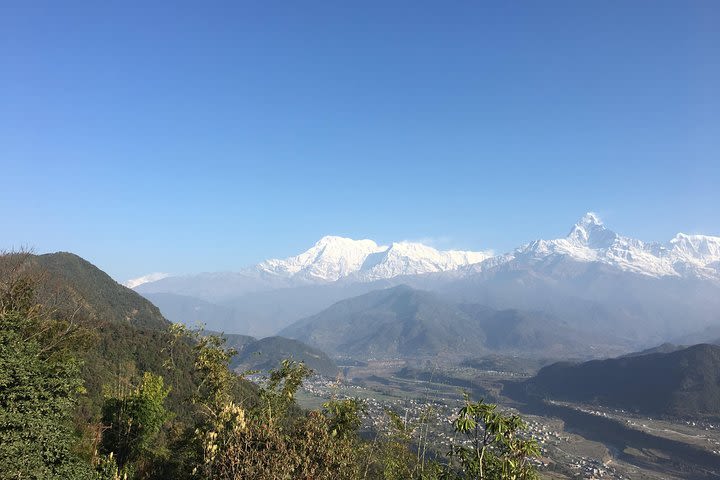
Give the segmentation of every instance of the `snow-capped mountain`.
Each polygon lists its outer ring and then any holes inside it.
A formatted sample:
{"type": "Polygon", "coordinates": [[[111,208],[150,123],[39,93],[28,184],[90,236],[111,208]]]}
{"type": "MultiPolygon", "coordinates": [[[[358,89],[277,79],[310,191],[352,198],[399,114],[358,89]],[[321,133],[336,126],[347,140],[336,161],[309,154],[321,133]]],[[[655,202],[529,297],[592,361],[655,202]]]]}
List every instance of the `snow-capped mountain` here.
{"type": "Polygon", "coordinates": [[[255,267],[262,272],[285,277],[296,277],[324,281],[335,281],[358,271],[362,266],[368,256],[384,251],[387,247],[378,246],[373,240],[356,240],[334,236],[324,236],[315,245],[306,251],[296,256],[283,259],[273,259],[264,261],[255,267]]]}
{"type": "Polygon", "coordinates": [[[387,246],[381,246],[370,240],[356,240],[333,236],[326,236],[309,249],[299,255],[282,260],[274,259],[262,262],[254,268],[263,273],[282,277],[324,282],[332,282],[346,277],[361,281],[367,281],[392,278],[399,276],[425,274],[453,270],[482,261],[492,256],[490,252],[456,251],[441,251],[419,243],[405,242],[397,242],[387,246]]]}
{"type": "Polygon", "coordinates": [[[160,280],[166,278],[170,276],[170,274],[161,272],[153,272],[136,278],[130,279],[123,283],[123,285],[129,288],[133,289],[143,284],[160,280]]]}
{"type": "Polygon", "coordinates": [[[573,226],[565,237],[549,240],[536,240],[505,254],[494,256],[489,252],[443,251],[418,243],[402,242],[380,245],[371,240],[359,240],[330,236],[324,237],[305,252],[289,258],[268,260],[239,271],[169,277],[137,286],[136,290],[151,299],[173,321],[206,323],[208,328],[246,334],[271,335],[300,318],[315,314],[341,300],[401,284],[436,292],[459,303],[484,305],[498,309],[516,309],[549,313],[576,328],[602,333],[612,331],[634,341],[662,341],[718,324],[720,308],[720,237],[678,234],[670,241],[662,243],[646,242],[617,234],[606,227],[597,215],[589,212],[573,226]],[[208,303],[218,307],[209,310],[208,303]]]}
{"type": "Polygon", "coordinates": [[[208,298],[232,296],[249,292],[337,282],[368,282],[420,275],[449,273],[454,278],[491,270],[507,264],[529,267],[552,260],[566,259],[578,262],[596,262],[623,271],[654,277],[671,277],[720,279],[720,237],[678,234],[667,243],[646,242],[617,234],[607,228],[596,214],[590,212],[583,216],[571,229],[566,237],[550,240],[537,240],[524,245],[509,253],[495,256],[489,251],[441,251],[426,245],[410,242],[396,242],[389,245],[379,245],[371,239],[357,240],[335,236],[325,236],[308,250],[296,256],[283,259],[271,259],[237,272],[215,273],[164,278],[143,277],[133,284],[139,291],[149,293],[167,292],[208,298]]]}
{"type": "Polygon", "coordinates": [[[283,259],[271,259],[236,272],[219,272],[167,277],[154,281],[144,281],[137,284],[137,291],[143,294],[165,293],[199,298],[211,301],[223,300],[247,294],[315,285],[327,285],[342,281],[344,283],[369,283],[374,281],[451,271],[482,261],[493,255],[489,252],[455,251],[441,251],[419,243],[399,242],[387,246],[379,245],[371,240],[356,240],[335,236],[325,236],[308,250],[296,256],[283,259]]]}
{"type": "Polygon", "coordinates": [[[523,265],[531,265],[554,258],[566,258],[581,262],[598,262],[615,267],[621,270],[654,277],[673,276],[685,277],[690,276],[720,279],[720,237],[700,235],[688,235],[680,233],[667,243],[649,243],[620,235],[606,228],[600,218],[590,211],[574,225],[566,237],[552,240],[536,240],[520,247],[511,253],[490,259],[479,264],[471,266],[469,270],[477,272],[511,262],[523,265]]]}
{"type": "Polygon", "coordinates": [[[356,273],[357,278],[364,281],[391,278],[402,276],[451,271],[456,270],[461,267],[475,264],[492,257],[492,252],[457,251],[453,250],[445,251],[439,251],[433,248],[419,243],[405,242],[396,242],[381,251],[368,256],[360,269],[356,273]]]}

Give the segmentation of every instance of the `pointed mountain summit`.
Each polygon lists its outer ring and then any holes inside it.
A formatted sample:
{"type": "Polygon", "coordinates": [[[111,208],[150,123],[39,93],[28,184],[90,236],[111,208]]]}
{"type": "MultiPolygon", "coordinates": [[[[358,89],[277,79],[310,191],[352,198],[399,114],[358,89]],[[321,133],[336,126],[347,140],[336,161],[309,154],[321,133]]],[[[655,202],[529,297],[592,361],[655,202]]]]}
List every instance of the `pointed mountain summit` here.
{"type": "Polygon", "coordinates": [[[606,248],[612,245],[614,241],[618,238],[617,234],[607,229],[597,215],[592,212],[588,212],[574,225],[567,237],[567,241],[580,245],[587,246],[591,248],[606,248]]]}
{"type": "Polygon", "coordinates": [[[566,259],[579,262],[599,262],[626,271],[654,277],[673,276],[688,276],[720,279],[720,237],[679,234],[668,243],[648,243],[618,234],[606,227],[598,215],[589,211],[573,226],[566,237],[550,240],[539,239],[529,243],[504,256],[496,257],[473,268],[476,272],[508,263],[528,266],[553,259],[566,259]]]}

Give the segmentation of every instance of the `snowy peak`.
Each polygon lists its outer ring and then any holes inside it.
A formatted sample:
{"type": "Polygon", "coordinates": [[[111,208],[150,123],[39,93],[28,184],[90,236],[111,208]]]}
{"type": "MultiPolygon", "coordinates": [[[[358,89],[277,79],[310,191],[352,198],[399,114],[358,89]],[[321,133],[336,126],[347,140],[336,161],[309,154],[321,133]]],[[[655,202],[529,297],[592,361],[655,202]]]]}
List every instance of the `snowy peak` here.
{"type": "Polygon", "coordinates": [[[135,288],[146,283],[154,282],[168,277],[171,275],[167,273],[158,272],[154,272],[143,276],[127,280],[126,282],[123,282],[123,285],[131,289],[135,288]]]}
{"type": "Polygon", "coordinates": [[[597,228],[604,228],[604,224],[600,218],[596,213],[592,212],[587,212],[574,226],[571,232],[577,229],[591,230],[597,228]]]}
{"type": "MultiPolygon", "coordinates": [[[[552,267],[557,260],[568,259],[577,262],[599,262],[620,270],[655,277],[674,276],[720,280],[720,236],[678,234],[668,242],[647,242],[620,235],[607,228],[597,214],[588,211],[570,230],[567,236],[551,240],[539,239],[524,245],[511,252],[495,256],[489,251],[442,251],[421,243],[404,241],[381,245],[370,239],[356,240],[338,236],[324,236],[304,253],[284,259],[270,259],[231,275],[224,283],[242,284],[244,290],[253,290],[247,285],[260,285],[254,289],[281,288],[298,285],[334,282],[340,280],[365,282],[396,277],[454,271],[459,271],[455,276],[493,270],[507,264],[532,268],[552,267]]],[[[158,280],[168,275],[156,273],[128,281],[130,288],[172,280],[158,280]]]]}
{"type": "MultiPolygon", "coordinates": [[[[621,270],[657,277],[666,276],[692,276],[720,278],[720,237],[678,234],[668,243],[646,243],[640,240],[622,236],[606,228],[601,220],[596,214],[589,212],[572,227],[567,237],[553,240],[537,240],[521,247],[501,261],[494,261],[492,265],[506,261],[525,263],[535,263],[551,257],[564,257],[583,262],[599,262],[613,266],[621,270]]],[[[481,270],[486,264],[481,264],[481,270]]]]}
{"type": "Polygon", "coordinates": [[[573,227],[567,237],[567,240],[579,246],[587,246],[593,248],[606,248],[612,245],[617,238],[616,234],[606,228],[598,216],[592,212],[587,212],[573,227]]]}
{"type": "Polygon", "coordinates": [[[325,236],[312,247],[299,255],[282,260],[274,259],[263,262],[255,267],[262,273],[312,281],[335,281],[345,277],[351,277],[365,281],[389,278],[404,275],[413,275],[452,270],[487,259],[492,255],[488,252],[442,251],[419,243],[409,242],[396,242],[388,246],[381,246],[371,240],[357,240],[333,236],[325,236]]]}
{"type": "Polygon", "coordinates": [[[670,250],[675,256],[690,259],[703,261],[707,263],[714,262],[720,260],[720,237],[716,237],[704,235],[690,235],[679,233],[670,241],[670,250]]]}
{"type": "Polygon", "coordinates": [[[492,256],[492,252],[452,251],[440,251],[434,248],[419,243],[409,242],[395,242],[384,251],[370,256],[357,274],[362,279],[369,280],[394,277],[404,275],[412,275],[454,270],[467,265],[478,263],[492,256]]]}
{"type": "Polygon", "coordinates": [[[373,240],[356,240],[335,236],[324,236],[314,246],[299,255],[282,260],[273,259],[262,262],[256,267],[262,272],[289,277],[297,276],[309,280],[335,281],[358,270],[369,254],[382,251],[388,247],[378,246],[373,240]]]}

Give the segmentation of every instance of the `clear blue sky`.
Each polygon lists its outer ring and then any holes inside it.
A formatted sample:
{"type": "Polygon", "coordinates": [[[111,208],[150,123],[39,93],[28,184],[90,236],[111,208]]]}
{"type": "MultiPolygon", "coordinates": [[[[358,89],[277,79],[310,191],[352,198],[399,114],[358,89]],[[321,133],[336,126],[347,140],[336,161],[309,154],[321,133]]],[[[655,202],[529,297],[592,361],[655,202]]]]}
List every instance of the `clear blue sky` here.
{"type": "Polygon", "coordinates": [[[617,231],[648,240],[667,240],[678,231],[720,234],[720,1],[344,2],[43,2],[23,1],[0,4],[0,247],[32,246],[38,252],[68,250],[84,256],[120,280],[156,270],[176,273],[235,269],[265,258],[299,253],[324,234],[391,240],[435,238],[438,247],[510,249],[533,238],[561,236],[586,210],[595,210],[617,231]]]}

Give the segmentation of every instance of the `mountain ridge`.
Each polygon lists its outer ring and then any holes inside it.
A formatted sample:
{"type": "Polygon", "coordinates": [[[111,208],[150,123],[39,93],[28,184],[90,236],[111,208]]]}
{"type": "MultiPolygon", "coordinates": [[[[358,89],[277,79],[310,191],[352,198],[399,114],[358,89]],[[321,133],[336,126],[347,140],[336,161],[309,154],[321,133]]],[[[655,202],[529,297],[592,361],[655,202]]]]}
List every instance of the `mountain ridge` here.
{"type": "Polygon", "coordinates": [[[560,362],[542,368],[536,376],[526,382],[526,389],[530,393],[548,398],[586,402],[645,413],[684,416],[720,415],[720,377],[717,372],[720,368],[720,345],[699,344],[688,347],[672,348],[664,346],[648,351],[605,360],[595,360],[583,363],[560,362]]]}
{"type": "Polygon", "coordinates": [[[482,353],[511,352],[515,353],[551,355],[557,358],[571,356],[580,357],[600,347],[603,351],[616,341],[604,343],[606,339],[578,331],[541,312],[526,312],[515,310],[498,310],[475,304],[456,304],[436,293],[412,288],[405,284],[394,287],[375,291],[338,302],[318,314],[299,320],[279,332],[281,336],[297,339],[332,355],[366,359],[375,358],[419,357],[440,355],[450,357],[472,357],[482,353]]]}
{"type": "Polygon", "coordinates": [[[653,277],[673,276],[682,277],[696,277],[720,280],[720,237],[705,235],[690,235],[679,233],[669,241],[664,243],[644,241],[620,235],[608,229],[596,214],[588,212],[573,226],[567,236],[550,240],[538,239],[521,246],[513,251],[467,267],[465,271],[478,272],[487,268],[514,261],[524,265],[554,257],[563,257],[583,262],[596,262],[605,264],[623,271],[631,272],[653,277]]]}
{"type": "Polygon", "coordinates": [[[293,322],[318,313],[338,301],[380,289],[406,284],[418,289],[441,293],[456,302],[480,304],[500,310],[542,311],[579,330],[610,331],[634,343],[634,348],[642,349],[720,324],[720,236],[678,234],[666,243],[647,242],[620,235],[607,228],[596,214],[588,212],[561,238],[529,242],[511,252],[487,257],[487,252],[440,251],[418,243],[398,242],[385,246],[370,240],[353,240],[340,237],[325,237],[305,253],[283,260],[272,260],[241,271],[169,277],[137,287],[136,291],[156,300],[156,294],[172,294],[195,298],[199,310],[189,310],[190,301],[179,298],[158,300],[164,314],[173,321],[200,321],[215,329],[258,336],[274,335],[293,322]],[[216,304],[218,308],[201,305],[202,301],[216,304]]]}
{"type": "Polygon", "coordinates": [[[207,279],[213,276],[234,277],[234,281],[243,290],[280,288],[300,284],[325,283],[342,280],[359,281],[371,281],[409,275],[420,275],[456,271],[461,275],[471,274],[512,261],[528,264],[552,257],[564,257],[583,262],[599,262],[621,270],[655,277],[670,276],[688,277],[692,276],[720,281],[720,236],[677,234],[667,242],[647,242],[618,234],[607,228],[597,214],[588,211],[572,228],[566,236],[554,239],[537,239],[506,253],[495,255],[489,250],[473,251],[441,250],[416,242],[394,242],[386,246],[369,239],[356,240],[338,236],[324,236],[305,252],[283,259],[269,259],[237,272],[223,272],[158,278],[151,275],[135,278],[133,284],[140,292],[159,293],[163,287],[172,288],[173,279],[207,279]]]}

